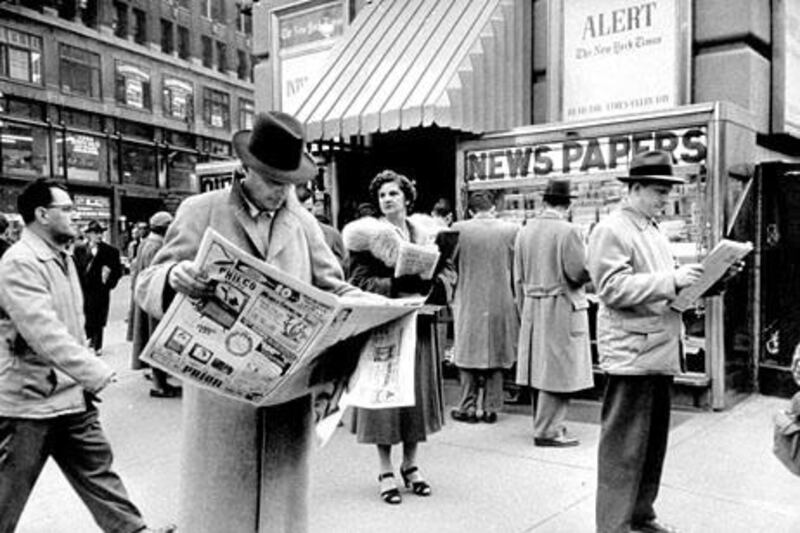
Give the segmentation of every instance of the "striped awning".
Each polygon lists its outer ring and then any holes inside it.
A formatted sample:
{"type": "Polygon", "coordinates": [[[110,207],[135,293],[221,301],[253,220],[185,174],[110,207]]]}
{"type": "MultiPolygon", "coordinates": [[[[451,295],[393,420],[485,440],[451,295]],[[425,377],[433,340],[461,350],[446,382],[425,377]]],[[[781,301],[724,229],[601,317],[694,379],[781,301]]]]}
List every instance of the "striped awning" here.
{"type": "Polygon", "coordinates": [[[306,124],[308,139],[327,139],[433,125],[476,133],[512,128],[529,122],[530,98],[530,82],[526,83],[525,72],[530,71],[530,45],[525,38],[531,30],[526,27],[523,0],[381,0],[365,6],[334,48],[319,78],[309,89],[297,112],[298,118],[306,124]]]}

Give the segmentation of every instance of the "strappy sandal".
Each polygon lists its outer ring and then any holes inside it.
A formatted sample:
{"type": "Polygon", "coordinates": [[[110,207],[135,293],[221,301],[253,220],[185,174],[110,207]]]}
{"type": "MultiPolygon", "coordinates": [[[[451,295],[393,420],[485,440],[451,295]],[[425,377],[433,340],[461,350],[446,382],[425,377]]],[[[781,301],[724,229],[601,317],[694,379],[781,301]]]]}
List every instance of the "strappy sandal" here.
{"type": "Polygon", "coordinates": [[[412,466],[406,469],[401,469],[400,473],[403,479],[405,486],[411,490],[415,494],[421,496],[430,496],[432,492],[431,486],[424,480],[418,472],[419,470],[417,466],[412,466]],[[415,472],[419,478],[418,480],[412,480],[411,477],[415,472]]]}
{"type": "MultiPolygon", "coordinates": [[[[381,490],[380,496],[386,504],[399,504],[402,502],[402,498],[397,486],[393,482],[392,486],[381,490]]],[[[394,479],[394,474],[391,472],[387,472],[379,475],[378,480],[383,488],[383,479],[394,479]]]]}

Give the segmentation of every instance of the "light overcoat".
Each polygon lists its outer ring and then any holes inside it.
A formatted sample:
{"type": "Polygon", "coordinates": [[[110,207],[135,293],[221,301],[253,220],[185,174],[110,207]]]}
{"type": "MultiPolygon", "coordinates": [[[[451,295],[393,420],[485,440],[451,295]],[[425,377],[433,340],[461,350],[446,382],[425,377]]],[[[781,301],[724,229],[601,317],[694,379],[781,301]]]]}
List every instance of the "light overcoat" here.
{"type": "Polygon", "coordinates": [[[516,280],[522,323],[520,332],[517,383],[551,392],[572,392],[592,387],[593,381],[588,322],[588,303],[583,286],[589,279],[585,264],[585,249],[580,229],[566,220],[556,210],[545,210],[541,215],[529,221],[519,233],[515,246],[516,280]]]}
{"type": "MultiPolygon", "coordinates": [[[[179,530],[195,533],[243,532],[305,532],[307,528],[309,457],[313,428],[310,395],[275,407],[257,408],[186,385],[183,401],[183,428],[180,518],[179,530]]],[[[167,284],[168,271],[179,261],[194,258],[205,229],[211,227],[245,251],[302,280],[338,294],[356,290],[342,280],[341,268],[327,245],[317,222],[298,202],[293,191],[287,196],[286,204],[275,213],[266,250],[256,222],[248,211],[239,181],[235,181],[231,189],[216,190],[188,198],[181,205],[151,266],[137,275],[136,300],[151,315],[161,318],[171,290],[167,284]]]]}
{"type": "Polygon", "coordinates": [[[669,307],[669,302],[676,297],[675,274],[675,262],[666,237],[658,228],[656,223],[629,205],[625,205],[601,221],[590,234],[588,250],[588,267],[600,301],[597,322],[597,337],[601,368],[607,373],[626,375],[658,374],[673,375],[681,372],[681,315],[669,307]]]}
{"type": "Polygon", "coordinates": [[[454,259],[458,276],[453,305],[454,317],[455,362],[458,367],[475,369],[510,368],[516,360],[519,329],[519,314],[514,302],[513,265],[514,243],[519,227],[513,223],[481,215],[470,220],[458,222],[451,227],[460,233],[454,259]]]}
{"type": "MultiPolygon", "coordinates": [[[[139,361],[139,357],[159,322],[147,313],[133,301],[134,308],[130,318],[133,343],[131,365],[132,369],[142,369],[145,365],[139,361]]],[[[157,252],[163,246],[164,237],[156,233],[152,232],[139,243],[138,251],[131,269],[132,286],[135,287],[137,275],[151,264],[157,252]]]]}

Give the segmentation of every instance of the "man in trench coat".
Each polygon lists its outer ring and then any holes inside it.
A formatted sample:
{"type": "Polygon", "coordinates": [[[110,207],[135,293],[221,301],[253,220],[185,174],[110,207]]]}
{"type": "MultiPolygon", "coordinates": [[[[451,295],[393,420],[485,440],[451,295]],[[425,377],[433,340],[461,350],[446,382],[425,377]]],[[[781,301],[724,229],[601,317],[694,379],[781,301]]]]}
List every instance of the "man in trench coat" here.
{"type": "MultiPolygon", "coordinates": [[[[212,228],[247,252],[304,281],[337,294],[360,292],[342,280],[341,266],[331,252],[314,217],[299,205],[292,185],[308,181],[316,174],[316,164],[306,151],[303,127],[293,116],[273,111],[256,115],[253,130],[235,132],[232,142],[245,170],[245,177],[235,180],[230,189],[212,191],[188,198],[182,203],[151,266],[137,275],[136,299],[142,308],[159,319],[176,291],[198,297],[213,290],[205,275],[192,264],[205,229],[212,228]]],[[[309,457],[313,432],[312,403],[309,395],[276,406],[258,408],[185,384],[184,389],[180,530],[194,533],[305,532],[307,528],[309,457]]]]}
{"type": "Polygon", "coordinates": [[[598,480],[596,504],[597,532],[602,533],[626,533],[632,531],[651,533],[668,533],[676,530],[657,521],[653,505],[658,493],[668,437],[670,414],[670,390],[674,375],[680,373],[682,365],[681,346],[682,322],[680,313],[671,309],[670,304],[680,289],[694,283],[702,275],[702,265],[690,264],[677,267],[666,236],[659,230],[657,221],[667,203],[673,185],[685,183],[682,177],[673,175],[671,153],[654,150],[635,155],[630,162],[629,175],[617,178],[628,184],[628,198],[618,209],[599,222],[590,235],[588,250],[588,268],[600,301],[597,320],[597,337],[601,368],[607,374],[601,417],[601,432],[598,453],[598,480]]]}
{"type": "Polygon", "coordinates": [[[571,393],[593,386],[592,367],[587,314],[588,304],[583,286],[590,279],[585,266],[585,250],[580,229],[566,219],[572,196],[569,180],[550,180],[543,196],[544,210],[520,231],[515,244],[515,268],[518,299],[522,320],[518,351],[517,384],[538,389],[534,420],[534,444],[538,446],[565,447],[578,445],[578,439],[568,434],[564,423],[571,393]]]}
{"type": "Polygon", "coordinates": [[[468,201],[468,208],[473,218],[455,223],[452,227],[459,235],[454,261],[458,275],[453,305],[454,315],[455,364],[459,369],[461,384],[461,398],[459,407],[451,412],[452,419],[473,424],[479,420],[477,412],[481,411],[480,420],[490,423],[497,421],[497,412],[503,407],[503,370],[511,367],[516,359],[516,346],[519,329],[519,320],[514,301],[512,268],[513,264],[513,245],[518,229],[516,225],[496,218],[494,205],[489,191],[478,191],[471,194],[468,201]],[[482,381],[484,385],[483,405],[478,405],[479,386],[482,381]]]}

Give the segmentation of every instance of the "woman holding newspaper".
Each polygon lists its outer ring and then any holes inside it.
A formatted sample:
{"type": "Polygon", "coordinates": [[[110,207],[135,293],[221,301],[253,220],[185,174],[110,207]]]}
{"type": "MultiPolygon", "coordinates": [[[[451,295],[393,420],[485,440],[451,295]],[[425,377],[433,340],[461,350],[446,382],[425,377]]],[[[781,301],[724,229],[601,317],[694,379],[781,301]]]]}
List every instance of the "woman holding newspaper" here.
{"type": "MultiPolygon", "coordinates": [[[[421,226],[412,222],[407,215],[416,197],[415,187],[407,177],[390,170],[384,170],[372,180],[369,190],[372,201],[378,205],[382,216],[378,218],[366,217],[345,226],[343,233],[345,245],[351,255],[351,283],[359,288],[393,298],[428,294],[434,283],[442,283],[448,295],[456,277],[452,265],[445,261],[444,266],[432,275],[421,266],[411,267],[411,275],[398,264],[408,247],[417,248],[424,254],[425,245],[432,243],[435,235],[431,235],[421,226]]],[[[426,440],[427,435],[438,431],[443,423],[443,407],[440,368],[433,346],[429,316],[422,311],[418,319],[418,333],[415,363],[415,405],[411,407],[380,409],[355,409],[354,430],[360,443],[376,444],[378,453],[380,496],[387,504],[398,504],[403,501],[395,479],[391,455],[392,445],[403,443],[403,451],[400,472],[405,487],[418,496],[430,496],[432,491],[417,465],[418,444],[426,440]]]]}

